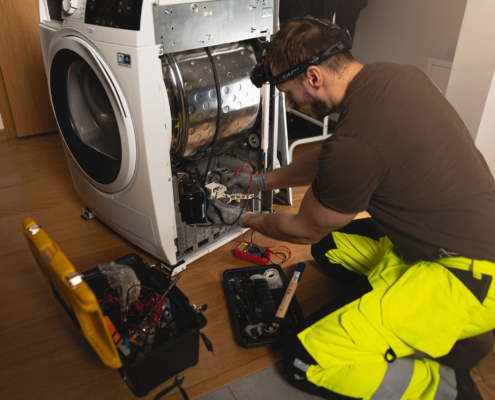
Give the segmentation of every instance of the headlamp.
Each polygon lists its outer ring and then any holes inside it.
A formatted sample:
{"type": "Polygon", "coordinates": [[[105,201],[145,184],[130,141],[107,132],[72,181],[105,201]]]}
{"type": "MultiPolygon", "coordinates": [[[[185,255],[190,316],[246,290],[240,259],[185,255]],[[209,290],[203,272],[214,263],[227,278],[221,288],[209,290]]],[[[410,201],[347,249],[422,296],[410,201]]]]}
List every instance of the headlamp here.
{"type": "Polygon", "coordinates": [[[347,29],[329,25],[322,21],[309,17],[305,17],[305,19],[313,19],[331,28],[339,31],[337,42],[333,45],[319,52],[298,64],[274,76],[273,76],[268,63],[265,63],[264,59],[253,68],[250,78],[252,82],[257,88],[261,88],[263,84],[267,82],[272,85],[277,85],[295,78],[305,71],[309,66],[318,65],[336,54],[348,51],[352,48],[352,39],[347,29]]]}

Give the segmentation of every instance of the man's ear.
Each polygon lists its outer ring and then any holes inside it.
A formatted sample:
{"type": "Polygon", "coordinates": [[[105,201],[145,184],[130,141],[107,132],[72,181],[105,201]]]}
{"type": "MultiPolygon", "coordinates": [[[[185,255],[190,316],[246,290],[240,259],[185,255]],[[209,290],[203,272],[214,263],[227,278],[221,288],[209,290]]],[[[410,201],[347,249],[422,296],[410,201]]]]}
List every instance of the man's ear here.
{"type": "Polygon", "coordinates": [[[305,75],[308,80],[308,82],[313,88],[317,90],[323,86],[323,72],[320,66],[309,66],[305,72],[305,75]]]}

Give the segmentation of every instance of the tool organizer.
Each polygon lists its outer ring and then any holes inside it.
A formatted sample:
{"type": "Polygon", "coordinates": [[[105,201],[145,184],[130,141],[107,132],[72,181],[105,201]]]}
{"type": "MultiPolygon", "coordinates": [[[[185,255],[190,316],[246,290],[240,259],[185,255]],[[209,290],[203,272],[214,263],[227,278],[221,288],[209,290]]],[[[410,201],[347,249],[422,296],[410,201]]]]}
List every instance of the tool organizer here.
{"type": "MultiPolygon", "coordinates": [[[[118,351],[122,360],[121,375],[137,397],[145,396],[152,389],[189,367],[197,364],[199,356],[199,330],[205,326],[207,322],[204,316],[200,313],[196,312],[190,304],[188,299],[175,285],[166,296],[170,302],[172,316],[177,328],[177,334],[169,339],[158,344],[140,360],[128,360],[118,351]]],[[[144,262],[137,254],[130,254],[113,261],[117,264],[128,265],[132,268],[143,285],[158,289],[165,289],[170,282],[168,275],[144,262]]],[[[97,274],[98,268],[86,272],[86,274],[96,273],[96,276],[86,281],[95,294],[98,300],[102,299],[105,290],[108,286],[108,281],[101,274],[97,274]]],[[[120,321],[113,319],[114,325],[118,330],[120,321]]]]}
{"type": "Polygon", "coordinates": [[[263,330],[259,337],[255,331],[257,337],[253,337],[245,330],[246,326],[262,323],[268,326],[271,322],[275,321],[275,313],[283,298],[289,282],[281,267],[277,265],[269,265],[225,270],[223,274],[224,287],[226,294],[236,340],[238,344],[247,349],[261,347],[281,341],[288,330],[302,321],[304,317],[295,295],[290,304],[289,309],[283,321],[279,321],[281,325],[275,333],[269,333],[263,330]],[[282,281],[282,287],[271,289],[266,285],[256,283],[258,279],[254,281],[250,288],[249,282],[252,275],[262,275],[271,268],[277,269],[282,281]],[[244,290],[244,294],[239,294],[239,290],[244,290]],[[245,301],[238,300],[244,296],[245,301]],[[271,300],[273,298],[273,307],[271,300]]]}

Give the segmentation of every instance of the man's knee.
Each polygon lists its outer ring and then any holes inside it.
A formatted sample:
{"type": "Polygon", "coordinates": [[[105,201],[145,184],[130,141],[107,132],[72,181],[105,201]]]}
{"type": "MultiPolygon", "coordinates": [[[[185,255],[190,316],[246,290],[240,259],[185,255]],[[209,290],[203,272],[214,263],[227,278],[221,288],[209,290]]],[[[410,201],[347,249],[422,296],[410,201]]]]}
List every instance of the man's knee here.
{"type": "Polygon", "coordinates": [[[318,386],[308,380],[306,374],[311,365],[317,365],[316,361],[313,358],[306,350],[298,338],[296,333],[291,333],[286,336],[284,344],[283,365],[286,379],[295,387],[298,389],[319,397],[330,400],[355,400],[355,399],[332,391],[324,387],[318,386]]]}
{"type": "Polygon", "coordinates": [[[311,254],[320,266],[324,268],[331,277],[340,282],[349,285],[354,283],[364,274],[370,269],[374,267],[381,258],[383,249],[379,244],[381,239],[385,236],[372,218],[366,218],[353,221],[344,227],[326,236],[319,242],[311,246],[311,254]]]}
{"type": "Polygon", "coordinates": [[[318,243],[311,246],[311,253],[316,262],[325,269],[325,270],[331,277],[339,282],[349,285],[353,284],[362,275],[351,271],[344,267],[343,265],[330,262],[326,254],[330,251],[338,248],[333,238],[332,232],[318,243]]]}

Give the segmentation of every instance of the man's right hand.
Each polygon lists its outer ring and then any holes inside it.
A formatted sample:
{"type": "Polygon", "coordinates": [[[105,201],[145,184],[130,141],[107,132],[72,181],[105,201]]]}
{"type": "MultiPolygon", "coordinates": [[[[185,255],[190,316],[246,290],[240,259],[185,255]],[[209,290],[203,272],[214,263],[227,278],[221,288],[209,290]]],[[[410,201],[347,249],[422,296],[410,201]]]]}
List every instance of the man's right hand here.
{"type": "Polygon", "coordinates": [[[233,193],[247,193],[248,187],[249,189],[249,194],[256,194],[261,191],[266,191],[267,189],[266,181],[263,173],[256,174],[252,176],[252,181],[249,173],[240,173],[240,172],[233,178],[234,173],[227,173],[222,176],[222,183],[233,193]],[[249,186],[251,179],[251,186],[249,186]]]}

